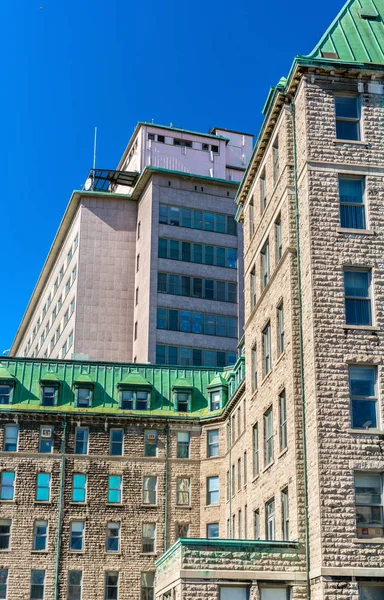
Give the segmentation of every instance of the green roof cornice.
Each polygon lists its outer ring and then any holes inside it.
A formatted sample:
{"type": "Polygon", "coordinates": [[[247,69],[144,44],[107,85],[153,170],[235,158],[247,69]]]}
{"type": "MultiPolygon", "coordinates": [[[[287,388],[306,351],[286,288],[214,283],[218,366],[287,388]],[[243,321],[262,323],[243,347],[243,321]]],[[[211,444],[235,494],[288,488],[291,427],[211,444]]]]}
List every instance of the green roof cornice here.
{"type": "Polygon", "coordinates": [[[95,383],[91,377],[87,374],[85,373],[81,373],[83,374],[79,374],[74,380],[74,384],[77,385],[85,384],[90,385],[95,385],[95,383]]]}
{"type": "Polygon", "coordinates": [[[152,387],[152,384],[139,373],[137,372],[131,372],[130,374],[125,377],[122,381],[118,382],[118,386],[123,386],[144,387],[149,388],[147,387],[152,387]]]}
{"type": "Polygon", "coordinates": [[[220,374],[219,374],[214,377],[207,387],[208,389],[211,388],[220,387],[224,386],[227,387],[228,385],[228,381],[220,374]]]}
{"type": "Polygon", "coordinates": [[[0,362],[0,380],[4,380],[13,381],[15,380],[14,376],[9,372],[7,368],[5,368],[0,362]]]}
{"type": "Polygon", "coordinates": [[[191,389],[193,388],[193,384],[190,380],[183,378],[177,378],[172,384],[172,389],[176,389],[183,388],[191,389]]]}
{"type": "Polygon", "coordinates": [[[58,378],[57,374],[51,371],[46,371],[41,375],[40,380],[41,382],[45,382],[60,383],[60,379],[58,378]]]}

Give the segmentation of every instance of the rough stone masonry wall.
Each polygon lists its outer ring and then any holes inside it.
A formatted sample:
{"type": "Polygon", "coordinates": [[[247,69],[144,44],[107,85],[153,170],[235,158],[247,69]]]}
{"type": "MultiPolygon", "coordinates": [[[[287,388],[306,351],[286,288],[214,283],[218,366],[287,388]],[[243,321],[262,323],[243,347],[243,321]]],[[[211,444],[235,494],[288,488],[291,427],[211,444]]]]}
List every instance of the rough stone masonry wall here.
{"type": "MultiPolygon", "coordinates": [[[[164,552],[165,451],[166,436],[163,424],[158,426],[159,436],[158,458],[144,458],[144,428],[154,428],[154,423],[136,423],[114,420],[80,419],[81,426],[90,426],[89,455],[73,455],[74,431],[79,418],[75,417],[68,421],[64,494],[63,522],[59,577],[59,600],[67,597],[67,570],[83,570],[83,598],[87,600],[104,600],[104,575],[107,570],[120,572],[119,600],[139,600],[141,571],[155,571],[154,562],[164,552]],[[141,523],[157,522],[156,553],[144,555],[141,551],[141,523]],[[85,544],[83,552],[70,552],[69,547],[70,524],[71,520],[85,520],[85,544]],[[142,504],[143,475],[158,475],[158,490],[157,507],[147,507],[142,504]],[[121,523],[121,552],[110,554],[106,552],[106,526],[109,521],[121,523]],[[74,472],[87,474],[87,500],[85,504],[72,503],[72,476],[74,472]],[[108,474],[122,474],[122,506],[107,504],[108,474]],[[109,456],[109,427],[124,427],[124,457],[109,456]]],[[[19,446],[17,452],[0,452],[0,470],[16,470],[15,498],[13,502],[0,501],[0,519],[12,518],[11,551],[0,551],[0,568],[9,568],[8,599],[30,600],[30,571],[34,568],[47,570],[45,598],[53,598],[55,566],[55,552],[60,481],[62,421],[60,417],[24,417],[19,414],[19,446]],[[33,519],[45,519],[49,520],[48,552],[32,552],[33,519]],[[52,473],[51,501],[47,503],[35,502],[36,478],[39,471],[52,473]],[[55,425],[55,445],[53,454],[38,454],[40,424],[55,425]]],[[[168,545],[174,542],[175,522],[180,519],[181,509],[176,509],[176,476],[187,476],[191,478],[192,501],[190,509],[183,509],[183,518],[191,523],[191,535],[198,538],[200,521],[199,484],[199,463],[200,443],[199,432],[191,427],[191,460],[176,458],[176,430],[170,431],[168,545]]],[[[1,415],[0,436],[0,448],[3,448],[4,423],[13,423],[14,415],[1,415]]]]}
{"type": "MultiPolygon", "coordinates": [[[[306,380],[312,380],[315,375],[316,388],[313,392],[310,405],[317,417],[319,449],[310,441],[310,454],[318,452],[322,558],[323,566],[343,567],[384,568],[384,555],[381,544],[357,540],[354,499],[354,470],[384,471],[383,444],[380,435],[367,431],[351,432],[348,364],[371,364],[379,366],[378,390],[383,389],[383,357],[382,353],[384,316],[383,278],[384,266],[384,207],[383,95],[367,93],[368,82],[360,79],[359,84],[364,84],[364,92],[360,96],[362,108],[362,143],[336,141],[334,98],[334,90],[357,89],[358,80],[352,78],[341,80],[317,77],[314,81],[308,81],[305,90],[309,161],[300,191],[302,209],[307,201],[309,208],[309,230],[304,233],[307,239],[304,251],[310,246],[313,299],[313,334],[316,365],[306,368],[306,380]],[[373,316],[374,331],[364,328],[345,329],[343,266],[359,266],[372,268],[373,316]],[[369,232],[340,232],[338,180],[339,173],[365,176],[369,232]]],[[[310,303],[310,290],[304,290],[306,303],[310,303]]],[[[313,504],[311,517],[316,517],[316,508],[313,504]]],[[[313,540],[313,548],[318,547],[320,540],[313,540]]],[[[384,416],[382,401],[380,407],[382,423],[384,416]]],[[[312,484],[317,484],[312,473],[312,484]]]]}

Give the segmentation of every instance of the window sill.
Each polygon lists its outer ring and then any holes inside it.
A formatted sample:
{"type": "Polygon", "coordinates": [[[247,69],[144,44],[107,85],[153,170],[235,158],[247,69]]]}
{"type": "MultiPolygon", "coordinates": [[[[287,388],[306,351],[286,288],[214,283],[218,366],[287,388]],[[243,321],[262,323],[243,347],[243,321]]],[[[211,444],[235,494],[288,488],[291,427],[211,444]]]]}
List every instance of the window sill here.
{"type": "Polygon", "coordinates": [[[203,507],[206,508],[218,508],[222,505],[220,503],[216,503],[214,504],[207,504],[203,507]]]}
{"type": "Polygon", "coordinates": [[[376,235],[374,230],[350,228],[338,228],[336,233],[343,234],[358,234],[363,235],[372,236],[376,235]]]}
{"type": "Polygon", "coordinates": [[[105,505],[109,507],[124,508],[125,506],[124,504],[120,503],[106,502],[106,504],[105,505]]]}
{"type": "Polygon", "coordinates": [[[0,549],[0,554],[5,553],[11,552],[11,549],[9,548],[2,548],[4,549],[0,549]]]}
{"type": "Polygon", "coordinates": [[[75,506],[87,506],[88,504],[88,502],[82,502],[70,501],[70,503],[68,504],[75,506]]]}
{"type": "MultiPolygon", "coordinates": [[[[142,552],[141,551],[140,556],[158,556],[158,553],[156,552],[142,552]]],[[[113,554],[111,553],[105,553],[108,554],[113,554]]]]}
{"type": "Polygon", "coordinates": [[[344,330],[358,330],[365,331],[363,330],[374,332],[379,332],[380,328],[376,326],[368,325],[352,325],[346,324],[342,326],[344,330]]]}
{"type": "Polygon", "coordinates": [[[16,504],[16,502],[13,498],[13,500],[7,499],[0,499],[0,503],[3,504],[16,504]]]}
{"type": "Polygon", "coordinates": [[[254,483],[260,478],[260,474],[259,473],[252,479],[252,483],[254,483]]]}
{"type": "Polygon", "coordinates": [[[384,430],[380,429],[373,428],[369,429],[357,428],[349,428],[348,430],[347,428],[347,433],[351,434],[368,435],[375,435],[384,436],[384,430]]]}
{"type": "Polygon", "coordinates": [[[368,147],[371,145],[366,141],[362,140],[357,140],[339,139],[337,138],[333,140],[334,145],[335,144],[339,144],[337,143],[345,144],[349,143],[350,144],[358,145],[368,147]]]}
{"type": "Polygon", "coordinates": [[[269,372],[265,375],[264,376],[261,382],[261,386],[265,384],[264,383],[272,376],[272,367],[269,372]]]}
{"type": "Polygon", "coordinates": [[[285,356],[286,355],[286,351],[284,349],[281,354],[278,357],[274,366],[276,367],[283,359],[285,356]]]}
{"type": "Polygon", "coordinates": [[[142,503],[141,506],[143,508],[158,508],[158,504],[150,504],[142,503]]]}
{"type": "Polygon", "coordinates": [[[184,509],[191,510],[192,507],[189,505],[180,505],[176,504],[175,507],[175,508],[180,509],[184,509]]]}
{"type": "Polygon", "coordinates": [[[36,555],[44,554],[44,555],[49,553],[49,551],[47,550],[31,550],[31,554],[38,554],[36,555]]]}
{"type": "Polygon", "coordinates": [[[271,461],[268,465],[264,467],[262,473],[264,473],[268,470],[274,465],[275,461],[273,461],[275,460],[271,461]]]}
{"type": "Polygon", "coordinates": [[[367,543],[384,544],[384,538],[354,538],[353,541],[355,543],[367,543]]]}
{"type": "Polygon", "coordinates": [[[277,458],[279,459],[285,455],[288,451],[288,447],[285,448],[279,453],[277,458]]]}
{"type": "Polygon", "coordinates": [[[51,505],[52,503],[53,502],[49,500],[47,501],[43,500],[39,501],[40,500],[35,500],[34,503],[36,505],[51,505]]]}

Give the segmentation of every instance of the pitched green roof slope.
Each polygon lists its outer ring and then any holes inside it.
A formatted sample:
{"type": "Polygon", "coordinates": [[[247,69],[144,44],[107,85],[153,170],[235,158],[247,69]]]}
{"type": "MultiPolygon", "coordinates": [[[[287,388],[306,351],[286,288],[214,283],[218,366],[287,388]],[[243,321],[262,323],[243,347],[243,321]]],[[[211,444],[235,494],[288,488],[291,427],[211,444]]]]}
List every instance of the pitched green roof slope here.
{"type": "Polygon", "coordinates": [[[326,56],[322,53],[336,53],[339,60],[345,62],[371,63],[380,65],[384,64],[384,0],[349,0],[342,9],[312,52],[307,57],[312,58],[322,58],[334,60],[334,58],[326,56]]]}

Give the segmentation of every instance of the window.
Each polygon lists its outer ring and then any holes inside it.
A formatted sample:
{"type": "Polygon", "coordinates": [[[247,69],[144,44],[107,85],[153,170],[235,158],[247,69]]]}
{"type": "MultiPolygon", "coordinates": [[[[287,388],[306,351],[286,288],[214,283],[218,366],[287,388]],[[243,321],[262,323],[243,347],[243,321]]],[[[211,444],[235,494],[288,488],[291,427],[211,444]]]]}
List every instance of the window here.
{"type": "Polygon", "coordinates": [[[138,322],[136,321],[134,325],[134,340],[137,340],[138,332],[138,322]]]}
{"type": "Polygon", "coordinates": [[[157,476],[145,476],[143,479],[143,504],[156,505],[157,501],[157,476]]]}
{"type": "Polygon", "coordinates": [[[271,353],[271,327],[269,322],[262,332],[262,338],[263,360],[263,376],[266,376],[270,371],[272,366],[271,353]]]}
{"type": "Polygon", "coordinates": [[[6,569],[0,569],[0,599],[5,600],[7,596],[7,590],[8,570],[6,569]]]}
{"type": "Polygon", "coordinates": [[[252,386],[252,392],[255,392],[257,389],[257,352],[256,345],[254,345],[251,350],[251,364],[252,378],[251,382],[252,386]]]}
{"type": "Polygon", "coordinates": [[[175,537],[175,541],[176,541],[181,538],[188,538],[189,536],[189,524],[183,523],[177,523],[176,526],[175,537]]]}
{"type": "Polygon", "coordinates": [[[379,584],[359,584],[359,596],[360,600],[382,600],[384,596],[384,586],[379,584]]]}
{"type": "Polygon", "coordinates": [[[124,430],[122,429],[111,429],[110,434],[110,456],[123,456],[123,450],[124,430]]]}
{"type": "Polygon", "coordinates": [[[54,428],[51,426],[40,426],[39,451],[41,453],[50,453],[53,451],[54,433],[54,428]]]}
{"type": "MultiPolygon", "coordinates": [[[[0,519],[0,550],[8,550],[10,549],[10,545],[11,527],[12,523],[11,519],[0,519]]],[[[1,586],[0,584],[0,588],[1,590],[1,586]]],[[[0,597],[1,599],[1,594],[0,597]]]]}
{"type": "Polygon", "coordinates": [[[190,408],[190,399],[191,395],[192,394],[188,393],[177,392],[176,395],[177,412],[189,412],[190,408]]]}
{"type": "Polygon", "coordinates": [[[140,254],[138,254],[136,258],[136,272],[140,271],[139,270],[140,264],[140,254]]]}
{"type": "Polygon", "coordinates": [[[181,139],[174,138],[173,141],[173,145],[177,146],[184,147],[192,148],[192,141],[185,140],[181,139]]]}
{"type": "Polygon", "coordinates": [[[265,466],[269,465],[273,460],[274,455],[273,432],[273,416],[272,407],[267,410],[267,411],[264,415],[264,445],[265,443],[264,452],[264,462],[265,466]]]}
{"type": "Polygon", "coordinates": [[[122,499],[122,475],[109,475],[108,480],[108,503],[121,503],[122,499]]]}
{"type": "Polygon", "coordinates": [[[82,590],[82,571],[68,571],[68,591],[67,600],[81,600],[82,590]]]}
{"type": "Polygon", "coordinates": [[[154,600],[154,586],[155,572],[141,572],[141,596],[140,600],[154,600]]]}
{"type": "Polygon", "coordinates": [[[137,227],[137,239],[140,239],[140,237],[141,223],[139,220],[137,227]]]}
{"type": "Polygon", "coordinates": [[[70,524],[70,551],[83,551],[84,543],[84,533],[85,525],[84,521],[72,521],[70,524]]]}
{"type": "Polygon", "coordinates": [[[71,285],[73,284],[76,279],[77,275],[77,267],[76,265],[72,271],[71,276],[71,285]]]}
{"type": "Polygon", "coordinates": [[[207,504],[209,505],[214,504],[218,504],[219,502],[219,476],[213,476],[207,478],[207,504]]]}
{"type": "Polygon", "coordinates": [[[287,421],[286,398],[286,394],[284,389],[279,395],[279,429],[280,437],[279,435],[280,443],[280,451],[283,451],[287,446],[287,421]]]}
{"type": "Polygon", "coordinates": [[[30,600],[44,600],[45,576],[45,570],[31,570],[31,591],[30,600]]]}
{"type": "Polygon", "coordinates": [[[346,324],[359,325],[372,325],[371,302],[371,270],[355,270],[344,269],[344,276],[345,305],[346,315],[346,324]]]}
{"type": "Polygon", "coordinates": [[[161,308],[157,308],[157,329],[169,330],[174,331],[190,332],[208,335],[216,335],[216,336],[237,338],[237,319],[230,317],[176,310],[161,308]]]}
{"type": "Polygon", "coordinates": [[[358,472],[355,475],[355,493],[356,515],[357,533],[358,537],[368,537],[372,538],[379,537],[383,537],[384,530],[383,513],[383,483],[382,474],[358,472]]]}
{"type": "Polygon", "coordinates": [[[87,475],[83,474],[76,473],[73,474],[72,491],[72,502],[85,502],[86,498],[86,487],[87,475]]]}
{"type": "Polygon", "coordinates": [[[230,586],[224,585],[226,586],[220,586],[220,600],[249,600],[249,586],[230,586]]]}
{"type": "Polygon", "coordinates": [[[219,538],[219,523],[208,523],[207,526],[207,537],[208,539],[219,538]]]}
{"type": "Polygon", "coordinates": [[[219,410],[221,407],[221,392],[220,390],[217,390],[210,392],[209,397],[210,395],[210,410],[213,411],[219,410]]]}
{"type": "Polygon", "coordinates": [[[202,366],[223,367],[235,364],[238,355],[234,352],[227,353],[222,351],[195,349],[183,347],[156,345],[156,364],[163,365],[179,365],[186,366],[190,365],[197,366],[202,366]]]}
{"type": "Polygon", "coordinates": [[[257,289],[256,270],[254,266],[253,268],[250,275],[250,280],[251,286],[250,284],[251,290],[251,306],[252,310],[256,305],[257,299],[257,289]]]}
{"type": "Polygon", "coordinates": [[[260,600],[289,600],[290,596],[290,589],[287,587],[280,587],[273,586],[269,587],[261,587],[260,592],[261,593],[260,600]]]}
{"type": "Polygon", "coordinates": [[[154,553],[155,551],[156,523],[142,523],[142,553],[154,553]]]}
{"type": "Polygon", "coordinates": [[[197,263],[198,264],[204,264],[236,269],[237,267],[237,250],[234,248],[230,248],[209,246],[205,246],[201,244],[192,244],[188,242],[182,242],[175,240],[163,238],[159,238],[158,249],[158,254],[159,258],[166,258],[174,260],[179,260],[197,263]]]}
{"type": "Polygon", "coordinates": [[[190,506],[190,478],[178,477],[177,480],[177,487],[176,504],[183,506],[190,506]]]}
{"type": "Polygon", "coordinates": [[[157,457],[158,435],[158,431],[148,430],[144,432],[144,456],[151,457],[157,457]]]}
{"type": "Polygon", "coordinates": [[[238,512],[238,538],[241,539],[242,539],[242,534],[243,536],[242,529],[242,513],[241,508],[238,512]]]}
{"type": "Polygon", "coordinates": [[[178,432],[177,435],[177,458],[189,458],[190,438],[190,433],[188,432],[178,432]]]}
{"type": "Polygon", "coordinates": [[[18,434],[19,430],[18,425],[13,425],[7,424],[9,425],[5,425],[4,434],[4,451],[11,452],[16,452],[18,444],[18,434]]]}
{"type": "Polygon", "coordinates": [[[283,353],[285,348],[284,343],[284,310],[283,303],[282,303],[278,306],[277,311],[277,317],[278,349],[278,354],[279,356],[283,353]]]}
{"type": "Polygon", "coordinates": [[[77,427],[75,431],[75,454],[88,454],[88,449],[89,429],[82,427],[77,427]]]}
{"type": "Polygon", "coordinates": [[[33,550],[38,551],[43,551],[47,550],[48,521],[44,520],[34,520],[33,537],[33,550]]]}
{"type": "Polygon", "coordinates": [[[259,509],[255,509],[253,513],[254,517],[254,539],[258,540],[259,538],[260,540],[260,513],[259,509]]]}
{"type": "Polygon", "coordinates": [[[289,538],[289,515],[288,492],[288,488],[285,488],[281,493],[281,497],[282,531],[282,539],[288,542],[289,538]]]}
{"type": "Polygon", "coordinates": [[[237,486],[238,492],[241,488],[242,484],[242,475],[241,462],[241,458],[238,458],[237,467],[237,486]]]}
{"type": "Polygon", "coordinates": [[[342,228],[365,229],[366,227],[365,209],[364,202],[364,179],[339,176],[340,217],[340,224],[342,228]]]}
{"type": "Polygon", "coordinates": [[[45,386],[45,384],[42,388],[41,394],[42,394],[41,398],[41,402],[42,406],[55,406],[57,403],[57,395],[58,391],[57,387],[45,386]]]}
{"type": "Polygon", "coordinates": [[[262,213],[265,210],[267,202],[266,189],[266,179],[265,170],[261,173],[260,178],[260,191],[261,205],[261,209],[262,213]]]}
{"type": "Polygon", "coordinates": [[[244,454],[243,464],[244,472],[244,485],[248,484],[247,483],[247,451],[245,451],[244,454]]]}
{"type": "Polygon", "coordinates": [[[108,522],[106,532],[106,552],[119,552],[120,548],[120,523],[108,522]]]}
{"type": "Polygon", "coordinates": [[[274,498],[267,502],[265,506],[266,524],[266,540],[275,540],[275,502],[274,498]]]}
{"type": "Polygon", "coordinates": [[[250,239],[252,238],[255,232],[255,222],[254,203],[254,199],[252,195],[249,205],[248,217],[249,223],[249,235],[250,239]]]}
{"type": "MultiPolygon", "coordinates": [[[[158,273],[158,286],[157,291],[160,293],[165,293],[190,297],[196,297],[224,302],[237,303],[237,284],[223,281],[218,281],[209,279],[193,278],[179,275],[163,273],[158,273]]],[[[158,318],[163,317],[163,325],[158,328],[166,329],[166,313],[158,314],[158,318]]],[[[186,328],[179,327],[181,331],[190,331],[190,323],[187,323],[186,328]]],[[[189,315],[189,320],[191,312],[183,313],[179,314],[189,315]]]]}
{"type": "Polygon", "coordinates": [[[336,136],[338,139],[349,140],[360,140],[360,104],[358,96],[346,95],[336,95],[335,98],[336,126],[336,136]]]}
{"type": "Polygon", "coordinates": [[[235,494],[235,466],[233,463],[231,471],[231,486],[232,496],[236,495],[235,494]]]}
{"type": "Polygon", "coordinates": [[[217,429],[213,430],[208,430],[207,433],[207,455],[208,457],[212,457],[219,456],[219,431],[220,430],[217,429]]]}
{"type": "Polygon", "coordinates": [[[147,410],[149,406],[150,393],[146,391],[142,390],[137,390],[119,389],[119,407],[124,410],[147,410]]]}
{"type": "Polygon", "coordinates": [[[51,477],[50,473],[41,473],[43,472],[37,474],[36,497],[36,501],[48,502],[50,499],[50,493],[51,477]]]}
{"type": "Polygon", "coordinates": [[[5,385],[0,383],[0,405],[6,405],[11,403],[12,397],[13,386],[7,384],[5,385]]]}
{"type": "Polygon", "coordinates": [[[276,264],[281,260],[282,256],[282,229],[281,216],[279,215],[275,222],[275,262],[276,264]]]}
{"type": "Polygon", "coordinates": [[[279,178],[280,173],[279,156],[279,150],[278,139],[277,137],[272,147],[273,168],[273,172],[274,184],[276,184],[279,178]]]}
{"type": "Polygon", "coordinates": [[[88,408],[92,406],[93,389],[89,387],[76,387],[75,394],[76,406],[82,408],[88,408]]]}
{"type": "Polygon", "coordinates": [[[262,287],[264,288],[268,283],[270,277],[269,256],[269,241],[267,240],[264,245],[261,251],[261,259],[262,281],[262,287]]]}
{"type": "Polygon", "coordinates": [[[378,403],[377,380],[377,367],[369,366],[349,366],[349,384],[351,405],[352,428],[378,428],[378,403]]]}
{"type": "Polygon", "coordinates": [[[105,596],[104,600],[117,600],[118,596],[118,588],[119,574],[116,572],[107,572],[105,575],[105,596]]]}
{"type": "Polygon", "coordinates": [[[1,473],[0,494],[0,500],[13,500],[14,498],[15,472],[4,471],[1,473]]]}

